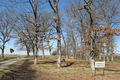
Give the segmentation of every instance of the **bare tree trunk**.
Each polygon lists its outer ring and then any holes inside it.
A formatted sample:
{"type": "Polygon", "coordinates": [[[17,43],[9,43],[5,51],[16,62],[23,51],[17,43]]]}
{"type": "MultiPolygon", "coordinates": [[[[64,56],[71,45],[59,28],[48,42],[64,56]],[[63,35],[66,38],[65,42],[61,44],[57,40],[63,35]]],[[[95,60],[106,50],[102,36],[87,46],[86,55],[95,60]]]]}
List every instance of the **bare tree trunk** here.
{"type": "Polygon", "coordinates": [[[66,55],[66,59],[69,59],[68,54],[67,46],[65,44],[65,49],[66,55]]]}
{"type": "Polygon", "coordinates": [[[37,56],[38,48],[37,50],[38,46],[37,48],[38,42],[38,32],[37,19],[37,10],[35,2],[35,0],[32,0],[33,4],[33,8],[32,6],[34,17],[35,29],[35,59],[34,64],[37,64],[37,62],[38,54],[37,56]]]}
{"type": "MultiPolygon", "coordinates": [[[[107,62],[109,62],[109,46],[107,49],[107,62]]],[[[107,41],[107,45],[110,45],[108,43],[107,41]]],[[[107,38],[107,40],[108,40],[108,39],[107,38]]]]}
{"type": "Polygon", "coordinates": [[[2,58],[4,58],[4,54],[5,42],[3,42],[2,49],[2,58]]]}
{"type": "MultiPolygon", "coordinates": [[[[101,48],[98,50],[100,50],[99,55],[99,60],[101,60],[101,54],[103,53],[103,49],[102,46],[103,48],[103,43],[99,44],[101,45],[101,48]]],[[[99,33],[99,35],[100,35],[100,34],[99,33]]]]}
{"type": "Polygon", "coordinates": [[[60,26],[58,13],[58,7],[57,8],[58,4],[57,6],[58,2],[57,1],[56,6],[55,5],[56,8],[55,7],[56,10],[57,13],[55,14],[57,19],[59,20],[56,21],[57,27],[57,35],[58,41],[57,39],[58,51],[58,57],[57,66],[58,68],[61,67],[61,41],[60,30],[60,26]]]}
{"type": "Polygon", "coordinates": [[[27,57],[29,57],[29,52],[27,50],[27,57]]]}
{"type": "Polygon", "coordinates": [[[4,49],[2,49],[2,58],[4,58],[4,49]]]}
{"type": "Polygon", "coordinates": [[[88,57],[86,55],[86,61],[88,61],[88,57]]]}
{"type": "MultiPolygon", "coordinates": [[[[99,51],[100,49],[99,54],[99,60],[101,60],[101,53],[103,52],[101,46],[100,48],[99,51]]],[[[103,46],[103,43],[97,43],[102,46],[103,46]]],[[[100,32],[96,32],[98,33],[98,36],[100,36],[100,32]]],[[[102,39],[101,38],[101,40],[102,40],[102,39]]]]}
{"type": "Polygon", "coordinates": [[[37,56],[38,58],[37,53],[37,41],[38,43],[37,38],[37,31],[36,33],[35,37],[36,35],[35,40],[35,58],[34,56],[35,59],[34,64],[37,64],[37,56]]]}
{"type": "Polygon", "coordinates": [[[88,61],[88,56],[86,51],[86,61],[88,61]]]}
{"type": "Polygon", "coordinates": [[[75,60],[77,58],[76,55],[76,49],[75,52],[75,60]]]}
{"type": "Polygon", "coordinates": [[[72,41],[73,53],[73,59],[77,58],[76,57],[76,49],[75,46],[76,48],[74,36],[73,34],[73,31],[71,30],[72,37],[72,41]]]}
{"type": "Polygon", "coordinates": [[[69,53],[67,45],[66,45],[68,57],[69,60],[70,53],[69,53]]]}
{"type": "Polygon", "coordinates": [[[32,47],[33,53],[33,57],[35,60],[35,50],[33,49],[35,49],[33,45],[32,47]]]}
{"type": "Polygon", "coordinates": [[[111,42],[111,46],[112,44],[111,51],[111,61],[115,61],[113,59],[113,53],[114,49],[113,46],[113,38],[112,40],[113,36],[113,35],[110,36],[111,42]]]}
{"type": "Polygon", "coordinates": [[[94,66],[95,61],[93,56],[90,55],[90,60],[91,70],[95,70],[95,64],[94,66]]]}
{"type": "MultiPolygon", "coordinates": [[[[86,56],[85,54],[86,58],[86,61],[88,61],[88,56],[87,52],[85,52],[86,56]]],[[[85,47],[87,47],[86,44],[85,47]]]]}
{"type": "MultiPolygon", "coordinates": [[[[84,55],[83,57],[84,53],[85,52],[81,52],[81,59],[84,59],[84,55]]],[[[84,46],[82,45],[81,44],[81,48],[84,49],[84,46]]]]}
{"type": "MultiPolygon", "coordinates": [[[[85,53],[86,61],[88,61],[88,59],[87,50],[85,53]]],[[[84,46],[86,49],[87,46],[85,42],[84,46]]],[[[87,39],[87,38],[85,37],[84,39],[86,43],[87,39]]],[[[84,33],[85,35],[85,31],[84,29],[84,33]]],[[[87,30],[88,32],[88,29],[87,30]]]]}
{"type": "Polygon", "coordinates": [[[103,60],[105,63],[105,55],[104,48],[102,48],[103,50],[103,60]]]}
{"type": "Polygon", "coordinates": [[[114,61],[113,56],[113,48],[112,46],[111,55],[111,61],[114,61]]]}
{"type": "Polygon", "coordinates": [[[73,59],[75,59],[75,54],[74,47],[74,43],[72,47],[73,47],[73,59]]]}
{"type": "Polygon", "coordinates": [[[94,60],[95,55],[94,44],[95,46],[94,41],[94,36],[93,27],[94,26],[93,23],[94,18],[93,20],[94,15],[95,14],[91,12],[93,12],[92,7],[92,6],[94,2],[95,1],[89,0],[87,1],[89,2],[84,1],[87,5],[88,6],[84,6],[84,8],[88,13],[90,16],[89,15],[90,21],[90,25],[91,29],[90,34],[90,44],[91,42],[90,47],[90,58],[91,70],[95,70],[95,64],[94,66],[95,58],[94,60]]]}
{"type": "Polygon", "coordinates": [[[54,0],[54,7],[52,4],[51,0],[49,0],[49,3],[54,12],[55,17],[54,20],[56,24],[57,36],[57,43],[58,51],[58,55],[57,66],[58,68],[61,67],[61,41],[60,28],[60,22],[59,18],[60,20],[58,13],[58,4],[59,0],[54,0]]]}
{"type": "Polygon", "coordinates": [[[57,35],[58,41],[57,39],[58,49],[58,57],[57,66],[58,68],[61,67],[61,41],[60,30],[60,26],[58,13],[58,2],[57,1],[59,0],[56,0],[56,3],[55,8],[57,13],[55,13],[56,17],[58,20],[56,21],[57,27],[57,35]]]}
{"type": "MultiPolygon", "coordinates": [[[[58,57],[57,66],[58,68],[61,67],[61,40],[60,40],[57,41],[58,47],[58,57]]],[[[60,39],[60,31],[57,31],[57,35],[58,39],[60,39]]]]}
{"type": "Polygon", "coordinates": [[[52,58],[51,48],[50,50],[49,48],[50,56],[52,58]]]}
{"type": "Polygon", "coordinates": [[[113,55],[112,54],[111,61],[115,61],[113,59],[113,55]]]}
{"type": "Polygon", "coordinates": [[[65,46],[65,47],[66,59],[68,59],[68,54],[66,42],[63,35],[62,30],[61,31],[61,32],[63,39],[65,46]]]}
{"type": "Polygon", "coordinates": [[[42,58],[44,58],[44,50],[43,39],[41,40],[42,48],[42,58]]]}
{"type": "Polygon", "coordinates": [[[107,62],[109,62],[109,55],[107,53],[107,62]]]}
{"type": "Polygon", "coordinates": [[[99,60],[101,60],[101,52],[99,55],[99,60]]]}
{"type": "Polygon", "coordinates": [[[95,68],[94,61],[95,63],[94,57],[95,53],[94,50],[93,46],[94,48],[94,43],[93,38],[94,40],[93,31],[91,31],[91,38],[92,36],[91,41],[91,45],[90,58],[91,66],[91,70],[95,70],[95,68]]]}
{"type": "Polygon", "coordinates": [[[103,60],[105,63],[105,53],[103,56],[103,60]]]}
{"type": "Polygon", "coordinates": [[[37,64],[37,56],[35,56],[35,59],[34,64],[37,64]]]}
{"type": "Polygon", "coordinates": [[[52,59],[51,47],[49,44],[49,40],[47,40],[47,42],[49,49],[50,56],[52,59]]]}
{"type": "MultiPolygon", "coordinates": [[[[107,62],[109,62],[109,47],[107,47],[107,62]]],[[[107,40],[107,45],[109,45],[109,43],[107,40]]],[[[108,38],[106,39],[108,40],[108,38]]]]}
{"type": "Polygon", "coordinates": [[[113,59],[113,54],[111,57],[111,61],[115,61],[113,59]]]}
{"type": "Polygon", "coordinates": [[[27,50],[27,57],[29,57],[29,52],[31,51],[27,50]]]}
{"type": "Polygon", "coordinates": [[[81,58],[84,59],[83,53],[82,51],[81,58]]]}
{"type": "Polygon", "coordinates": [[[30,47],[30,42],[29,44],[25,43],[27,53],[27,57],[29,57],[30,47]],[[28,47],[28,45],[29,45],[29,46],[28,47]]]}

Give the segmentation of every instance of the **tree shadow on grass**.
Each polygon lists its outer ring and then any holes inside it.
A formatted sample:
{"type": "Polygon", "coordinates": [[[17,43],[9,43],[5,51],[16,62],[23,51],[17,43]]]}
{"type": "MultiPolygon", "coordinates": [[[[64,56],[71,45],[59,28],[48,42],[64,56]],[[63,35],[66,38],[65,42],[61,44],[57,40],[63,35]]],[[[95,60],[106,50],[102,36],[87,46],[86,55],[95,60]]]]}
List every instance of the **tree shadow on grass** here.
{"type": "Polygon", "coordinates": [[[63,68],[64,67],[68,67],[74,64],[72,61],[71,63],[67,63],[67,65],[61,67],[63,68]]]}
{"type": "Polygon", "coordinates": [[[34,80],[35,74],[36,71],[31,69],[30,67],[32,63],[33,64],[32,62],[29,62],[29,60],[26,60],[21,66],[15,69],[10,71],[11,72],[5,73],[5,76],[4,74],[0,80],[34,80]]]}
{"type": "Polygon", "coordinates": [[[58,62],[56,61],[46,61],[44,62],[40,62],[37,64],[46,64],[53,63],[53,64],[58,62]]]}

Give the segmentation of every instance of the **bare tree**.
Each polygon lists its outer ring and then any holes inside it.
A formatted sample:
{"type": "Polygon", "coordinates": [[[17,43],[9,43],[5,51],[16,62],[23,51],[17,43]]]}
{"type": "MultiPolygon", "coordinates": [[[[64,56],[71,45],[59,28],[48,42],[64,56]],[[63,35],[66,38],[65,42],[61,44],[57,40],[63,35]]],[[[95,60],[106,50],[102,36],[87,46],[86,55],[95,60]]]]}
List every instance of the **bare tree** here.
{"type": "Polygon", "coordinates": [[[31,41],[29,41],[25,40],[25,37],[23,37],[24,33],[22,34],[23,33],[17,35],[17,39],[19,35],[20,39],[15,42],[15,43],[13,44],[19,48],[17,49],[21,51],[22,50],[27,51],[27,57],[29,57],[30,50],[31,52],[32,50],[31,45],[31,41]],[[18,47],[18,46],[19,46],[20,47],[18,47]]]}
{"type": "MultiPolygon", "coordinates": [[[[87,37],[83,37],[82,39],[82,35],[87,33],[88,29],[88,25],[89,21],[88,22],[89,18],[87,12],[84,10],[75,10],[78,9],[84,5],[81,3],[84,3],[80,0],[75,0],[71,2],[69,2],[69,6],[65,7],[66,15],[69,20],[72,20],[70,21],[74,24],[72,26],[77,29],[76,30],[76,31],[75,30],[74,28],[74,31],[72,32],[80,32],[78,34],[80,37],[76,36],[79,38],[81,37],[81,39],[86,42],[88,38],[87,37]]],[[[86,54],[86,60],[88,60],[88,50],[84,51],[86,50],[80,50],[78,51],[86,54]]],[[[85,47],[87,47],[86,43],[82,44],[82,47],[81,48],[85,49],[85,47]]],[[[81,57],[83,55],[82,53],[81,57]]]]}
{"type": "Polygon", "coordinates": [[[20,17],[21,15],[24,19],[25,20],[28,22],[31,27],[32,34],[31,32],[32,35],[31,38],[26,39],[29,41],[33,40],[32,41],[32,43],[31,41],[34,56],[35,62],[34,60],[34,64],[37,64],[38,49],[40,45],[40,41],[39,32],[41,32],[40,28],[41,26],[41,24],[39,22],[39,13],[40,15],[41,11],[43,8],[42,9],[43,1],[42,0],[28,0],[24,1],[19,1],[21,2],[17,1],[13,1],[15,2],[16,2],[16,3],[18,7],[17,7],[20,11],[18,13],[20,17]],[[19,4],[20,3],[22,4],[19,4]]]}
{"type": "MultiPolygon", "coordinates": [[[[91,30],[94,26],[94,21],[93,23],[95,16],[95,11],[92,9],[94,4],[95,0],[91,1],[93,0],[89,0],[87,1],[85,0],[81,2],[80,1],[81,0],[78,0],[79,2],[77,3],[77,0],[75,0],[75,2],[74,0],[75,4],[71,4],[70,9],[72,13],[72,15],[70,12],[70,16],[71,14],[74,20],[74,17],[76,20],[75,16],[76,18],[76,14],[78,18],[76,19],[80,22],[79,25],[81,25],[79,29],[78,27],[80,33],[82,34],[82,35],[87,33],[88,34],[89,34],[89,30],[88,26],[90,26],[91,30]],[[84,9],[85,17],[84,14],[82,14],[80,10],[83,10],[84,9]],[[89,21],[89,23],[87,23],[87,20],[85,23],[85,19],[86,17],[89,21]],[[82,5],[82,7],[78,5],[80,3],[84,4],[86,5],[82,5]],[[77,6],[75,5],[77,4],[77,6]],[[79,16],[80,14],[80,18],[79,16]]],[[[94,38],[94,33],[92,29],[90,32],[90,35],[86,38],[88,38],[87,41],[85,37],[83,37],[83,38],[85,42],[85,48],[86,46],[85,50],[87,47],[86,43],[89,43],[87,44],[91,43],[90,44],[90,50],[88,46],[88,48],[90,51],[90,56],[91,70],[92,70],[96,69],[94,67],[94,63],[95,59],[94,61],[95,54],[95,50],[94,49],[95,45],[94,38]],[[89,40],[90,38],[90,41],[89,40]]],[[[66,11],[69,13],[69,10],[66,11]]],[[[87,54],[85,55],[87,56],[87,54]]],[[[87,57],[85,58],[87,59],[87,57]]]]}
{"type": "MultiPolygon", "coordinates": [[[[42,49],[42,53],[43,57],[41,58],[44,58],[44,48],[46,45],[45,44],[46,40],[45,42],[45,37],[49,38],[51,35],[50,31],[51,33],[52,31],[53,26],[52,28],[53,21],[52,16],[50,11],[50,13],[48,12],[42,12],[41,15],[40,13],[38,17],[40,18],[38,19],[39,25],[40,25],[42,26],[38,29],[40,30],[39,35],[41,36],[38,36],[42,39],[40,40],[42,48],[40,49],[42,49]]],[[[49,40],[50,39],[47,39],[47,45],[49,40]]],[[[50,46],[50,45],[49,44],[49,46],[50,46]]]]}
{"type": "Polygon", "coordinates": [[[56,24],[56,27],[55,25],[57,32],[57,39],[58,53],[58,57],[57,66],[58,68],[61,67],[61,37],[60,34],[61,36],[60,32],[61,34],[60,29],[60,19],[59,21],[60,17],[59,19],[58,8],[58,4],[59,0],[53,0],[54,4],[54,6],[51,1],[52,0],[49,0],[49,3],[54,13],[53,12],[54,16],[55,17],[53,17],[56,24]]]}
{"type": "Polygon", "coordinates": [[[77,37],[78,37],[76,33],[76,29],[75,31],[73,24],[68,22],[67,24],[69,28],[69,34],[71,37],[70,36],[71,40],[71,45],[73,57],[75,60],[76,56],[76,47],[77,37]],[[76,34],[76,35],[75,36],[75,34],[76,34]]]}
{"type": "Polygon", "coordinates": [[[20,21],[16,23],[19,24],[18,26],[14,27],[14,31],[15,35],[13,36],[16,36],[17,39],[15,43],[15,46],[19,46],[18,50],[26,50],[27,51],[27,55],[28,57],[31,50],[32,52],[32,48],[34,44],[33,43],[33,38],[34,40],[33,35],[34,35],[32,29],[33,29],[31,25],[25,20],[23,16],[19,16],[18,19],[20,21]]]}
{"type": "Polygon", "coordinates": [[[65,49],[66,59],[69,59],[68,50],[67,46],[64,35],[63,34],[62,29],[61,31],[62,37],[65,45],[65,49]]]}
{"type": "Polygon", "coordinates": [[[2,51],[2,56],[4,59],[4,53],[5,45],[9,40],[10,42],[10,39],[12,35],[12,29],[15,25],[14,26],[15,22],[15,19],[12,15],[8,10],[4,11],[0,12],[1,16],[0,14],[0,37],[1,35],[0,40],[2,44],[0,47],[0,48],[2,51]]]}
{"type": "MultiPolygon", "coordinates": [[[[119,6],[120,2],[117,0],[116,0],[113,2],[110,0],[103,0],[98,3],[104,5],[100,7],[100,10],[102,11],[100,11],[102,15],[101,17],[103,18],[101,20],[103,21],[103,25],[106,26],[111,26],[109,27],[114,28],[117,24],[118,26],[118,22],[116,22],[118,18],[115,17],[118,16],[119,12],[118,14],[118,10],[120,5],[119,6]]],[[[106,36],[106,40],[108,40],[106,43],[107,46],[108,46],[110,47],[107,47],[106,46],[107,52],[107,61],[109,61],[109,53],[112,52],[111,54],[112,56],[112,61],[113,59],[113,52],[114,50],[113,45],[114,47],[113,42],[114,42],[113,39],[113,34],[106,36]],[[109,46],[110,44],[111,46],[109,46]]],[[[109,34],[107,33],[113,29],[108,29],[107,31],[106,29],[106,34],[109,34]]]]}
{"type": "Polygon", "coordinates": [[[53,31],[54,30],[51,30],[55,28],[53,28],[51,29],[50,29],[48,33],[46,33],[46,38],[47,36],[46,40],[48,47],[47,49],[49,49],[50,56],[52,59],[52,53],[51,52],[53,44],[50,44],[50,39],[47,38],[49,38],[55,34],[53,31]]]}

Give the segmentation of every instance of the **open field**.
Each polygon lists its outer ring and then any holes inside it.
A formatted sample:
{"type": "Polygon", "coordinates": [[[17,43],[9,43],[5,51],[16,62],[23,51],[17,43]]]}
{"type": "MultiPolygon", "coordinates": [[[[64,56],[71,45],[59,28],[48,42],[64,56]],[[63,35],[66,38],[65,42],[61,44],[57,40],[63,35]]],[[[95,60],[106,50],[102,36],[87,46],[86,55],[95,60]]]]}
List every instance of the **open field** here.
{"type": "Polygon", "coordinates": [[[116,80],[120,79],[120,59],[115,59],[115,61],[106,62],[104,71],[105,75],[103,77],[102,73],[103,75],[103,70],[101,69],[97,69],[96,72],[96,76],[94,75],[94,71],[91,71],[90,68],[89,62],[84,60],[78,59],[66,59],[66,61],[64,62],[62,62],[62,67],[60,68],[56,68],[57,57],[54,56],[53,58],[49,58],[49,56],[44,59],[41,58],[41,55],[38,60],[38,64],[36,65],[34,65],[34,61],[32,57],[29,58],[31,59],[24,61],[19,61],[19,62],[14,64],[9,67],[11,67],[9,71],[5,72],[6,70],[0,72],[1,74],[2,72],[1,80],[18,80],[16,79],[21,80],[116,80]]]}

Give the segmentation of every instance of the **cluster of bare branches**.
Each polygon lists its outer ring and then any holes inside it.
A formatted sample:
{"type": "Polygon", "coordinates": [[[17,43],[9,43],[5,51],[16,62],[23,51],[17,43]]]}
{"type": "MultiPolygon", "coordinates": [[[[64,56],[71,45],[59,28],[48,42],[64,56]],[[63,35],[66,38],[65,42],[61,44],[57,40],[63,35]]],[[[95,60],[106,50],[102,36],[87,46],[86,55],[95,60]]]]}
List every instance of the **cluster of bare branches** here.
{"type": "Polygon", "coordinates": [[[4,54],[5,44],[10,41],[13,31],[13,26],[15,26],[16,19],[9,10],[5,9],[7,11],[1,11],[0,14],[1,14],[0,17],[0,41],[1,43],[0,48],[2,52],[2,58],[4,58],[4,54]]]}
{"type": "MultiPolygon", "coordinates": [[[[77,32],[79,32],[79,35],[80,37],[78,41],[81,40],[80,42],[81,42],[79,46],[81,48],[75,48],[78,49],[75,53],[77,55],[76,53],[79,52],[81,56],[85,55],[86,56],[86,60],[88,60],[88,56],[90,58],[91,68],[91,70],[94,70],[94,66],[95,56],[98,56],[99,54],[99,59],[101,59],[101,55],[104,55],[104,62],[105,60],[105,55],[107,55],[107,61],[109,61],[109,52],[112,56],[112,60],[113,60],[114,48],[114,35],[120,35],[118,27],[119,21],[118,22],[119,16],[118,17],[119,10],[119,1],[115,0],[116,1],[102,0],[74,0],[69,2],[69,6],[65,7],[66,14],[67,20],[66,22],[67,26],[71,26],[73,27],[72,31],[77,32]]],[[[75,43],[72,47],[76,46],[77,47],[75,43]]],[[[74,52],[72,52],[73,54],[74,55],[74,52]]],[[[70,29],[69,32],[71,32],[70,29]]],[[[74,38],[76,36],[75,34],[74,38]]],[[[78,43],[76,41],[74,42],[78,43]]],[[[74,49],[71,50],[74,51],[74,49]]],[[[73,38],[72,40],[74,40],[73,38]]],[[[78,39],[74,39],[76,40],[78,39]]],[[[70,43],[72,43],[71,41],[70,43]]],[[[72,39],[72,36],[71,37],[72,39]]]]}

